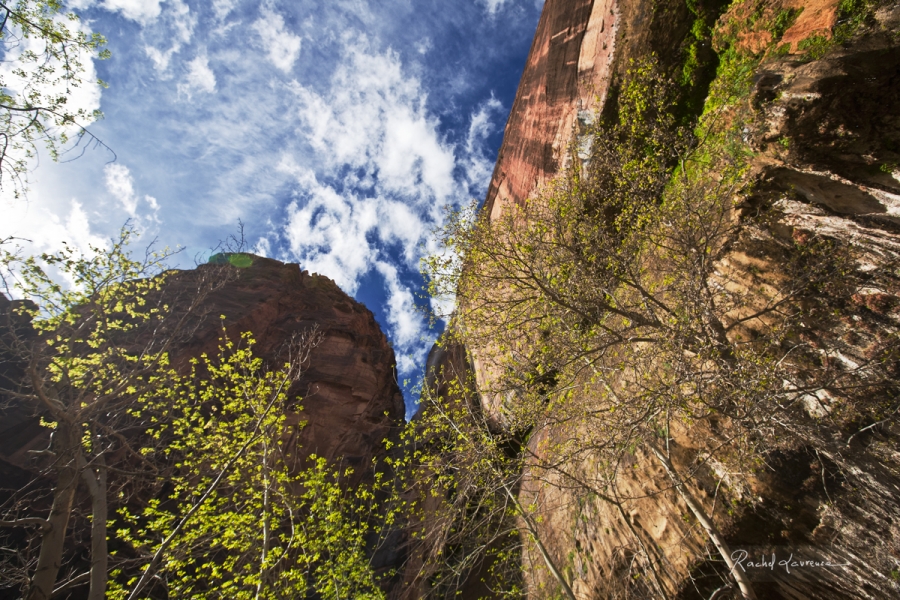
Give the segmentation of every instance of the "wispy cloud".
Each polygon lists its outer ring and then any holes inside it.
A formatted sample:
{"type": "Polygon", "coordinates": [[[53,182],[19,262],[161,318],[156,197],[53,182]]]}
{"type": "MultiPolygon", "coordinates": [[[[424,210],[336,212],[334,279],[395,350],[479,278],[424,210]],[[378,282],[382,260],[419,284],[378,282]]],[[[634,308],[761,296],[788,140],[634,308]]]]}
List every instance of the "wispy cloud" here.
{"type": "MultiPolygon", "coordinates": [[[[414,377],[433,335],[416,307],[421,279],[417,266],[422,256],[439,250],[429,232],[442,223],[444,205],[459,206],[484,194],[493,166],[493,153],[538,13],[527,3],[481,0],[449,6],[437,0],[336,0],[330,3],[233,0],[70,0],[70,6],[84,9],[85,22],[108,35],[114,59],[103,63],[99,75],[112,85],[102,96],[107,117],[94,129],[118,154],[119,162],[107,166],[108,155],[100,152],[66,166],[41,167],[32,205],[16,208],[16,231],[35,229],[42,244],[70,229],[78,240],[106,239],[129,217],[161,235],[162,243],[190,245],[186,257],[204,250],[229,233],[239,217],[246,223],[256,252],[296,263],[334,279],[344,290],[369,304],[394,344],[401,377],[414,377]],[[503,12],[503,20],[484,16],[503,12]]],[[[0,220],[0,232],[13,230],[0,220]]],[[[99,105],[99,87],[92,102],[99,105]]]]}
{"type": "Polygon", "coordinates": [[[160,209],[158,202],[154,197],[147,195],[142,197],[135,193],[133,180],[130,170],[125,165],[114,163],[105,166],[105,185],[110,194],[117,200],[121,207],[133,222],[138,230],[145,230],[152,222],[159,223],[158,213],[160,209]],[[139,211],[142,203],[146,205],[143,210],[139,211]]]}
{"type": "Polygon", "coordinates": [[[506,4],[507,0],[478,0],[485,8],[489,15],[493,16],[506,4]]]}
{"type": "Polygon", "coordinates": [[[70,0],[66,4],[68,8],[79,12],[98,5],[108,11],[121,14],[125,18],[146,25],[156,20],[162,12],[161,5],[164,0],[103,0],[99,2],[95,0],[70,0]]]}
{"type": "Polygon", "coordinates": [[[199,55],[187,63],[187,72],[183,81],[177,85],[178,93],[190,100],[194,93],[198,92],[209,93],[214,93],[216,90],[216,78],[214,73],[209,66],[209,60],[204,49],[199,55]]]}
{"type": "Polygon", "coordinates": [[[418,263],[424,254],[435,249],[428,246],[430,230],[443,220],[442,206],[467,203],[471,191],[485,186],[492,165],[484,150],[485,139],[493,130],[492,122],[503,106],[493,97],[479,106],[469,120],[468,133],[461,145],[451,144],[440,131],[442,123],[427,111],[427,95],[418,79],[405,71],[397,53],[372,51],[365,37],[347,38],[343,57],[326,90],[318,91],[295,83],[293,88],[298,100],[299,132],[314,150],[305,158],[312,163],[301,168],[293,157],[282,159],[281,169],[294,175],[297,196],[287,209],[287,222],[281,232],[292,258],[310,269],[332,277],[345,291],[356,294],[361,278],[374,270],[382,278],[387,299],[383,308],[397,354],[400,374],[411,374],[424,345],[430,343],[426,323],[414,300],[415,286],[403,281],[418,281],[418,263]]]}
{"type": "Polygon", "coordinates": [[[91,246],[101,248],[106,247],[107,239],[92,228],[92,217],[81,201],[71,198],[46,206],[37,207],[21,202],[4,207],[4,221],[8,224],[0,228],[0,237],[16,237],[16,243],[23,246],[27,254],[38,254],[42,252],[53,252],[61,250],[64,242],[71,247],[87,254],[91,246]]]}
{"type": "Polygon", "coordinates": [[[102,4],[105,9],[115,12],[120,12],[124,17],[138,22],[142,24],[147,24],[157,19],[161,12],[161,0],[104,0],[102,4]]]}
{"type": "Polygon", "coordinates": [[[260,10],[260,17],[252,24],[252,28],[258,35],[271,63],[285,73],[290,72],[299,56],[301,48],[301,38],[287,30],[283,16],[268,6],[263,5],[260,10]]]}
{"type": "MultiPolygon", "coordinates": [[[[149,44],[144,46],[145,53],[152,61],[160,78],[167,79],[172,76],[169,70],[170,63],[173,57],[181,51],[183,47],[190,44],[197,21],[197,17],[184,0],[169,0],[166,5],[166,10],[162,13],[162,18],[148,23],[142,23],[145,27],[145,32],[150,33],[152,38],[161,38],[170,42],[165,49],[149,44]]],[[[127,2],[131,0],[115,0],[127,2]]]]}

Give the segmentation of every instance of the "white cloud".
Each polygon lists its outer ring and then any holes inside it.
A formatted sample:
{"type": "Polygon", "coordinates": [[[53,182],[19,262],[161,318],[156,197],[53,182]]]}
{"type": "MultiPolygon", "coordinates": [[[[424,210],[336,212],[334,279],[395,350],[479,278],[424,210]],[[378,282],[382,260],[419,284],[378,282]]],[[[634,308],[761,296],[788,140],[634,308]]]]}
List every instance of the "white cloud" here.
{"type": "Polygon", "coordinates": [[[96,0],[69,0],[66,4],[66,8],[75,11],[79,11],[79,12],[96,5],[96,0]]]}
{"type": "Polygon", "coordinates": [[[118,11],[126,18],[133,20],[143,25],[149,24],[157,19],[161,12],[161,0],[104,0],[102,6],[107,10],[114,12],[118,11]]]}
{"type": "Polygon", "coordinates": [[[491,117],[491,113],[501,112],[503,108],[502,102],[493,97],[481,104],[473,115],[471,116],[469,129],[466,141],[466,148],[469,153],[475,153],[482,152],[482,146],[485,140],[495,129],[495,124],[491,117]]]}
{"type": "Polygon", "coordinates": [[[421,205],[441,204],[458,190],[453,175],[455,164],[454,150],[438,133],[438,121],[428,115],[425,106],[426,96],[417,79],[405,76],[398,56],[394,52],[369,53],[365,40],[349,43],[333,77],[329,92],[323,96],[307,88],[297,87],[297,93],[301,104],[300,117],[305,126],[309,141],[318,154],[326,170],[336,171],[348,165],[375,177],[378,191],[388,195],[399,195],[421,205]]]}
{"type": "Polygon", "coordinates": [[[426,96],[418,79],[406,73],[396,52],[371,52],[365,39],[348,39],[340,62],[327,90],[321,91],[293,82],[301,125],[297,132],[313,150],[303,153],[304,167],[299,166],[298,159],[285,153],[277,167],[296,181],[297,197],[288,210],[287,223],[281,233],[289,248],[288,258],[299,261],[303,268],[332,277],[347,293],[356,294],[362,277],[373,270],[381,277],[388,300],[382,305],[401,375],[413,375],[428,344],[429,329],[415,303],[414,290],[403,279],[414,279],[422,256],[441,250],[430,237],[430,230],[442,222],[444,204],[458,206],[469,201],[471,192],[484,193],[493,165],[485,155],[485,140],[496,130],[493,121],[503,108],[499,101],[491,97],[472,113],[466,137],[455,147],[440,134],[440,122],[426,111],[426,96]]]}
{"type": "Polygon", "coordinates": [[[197,17],[191,13],[190,8],[183,0],[169,0],[165,11],[158,27],[151,28],[157,34],[152,37],[161,37],[172,40],[170,46],[165,50],[149,45],[144,46],[144,51],[153,63],[159,77],[163,79],[171,78],[169,71],[170,62],[174,55],[178,54],[185,45],[189,45],[193,36],[193,30],[197,23],[197,17]]]}
{"type": "Polygon", "coordinates": [[[297,172],[298,181],[304,184],[305,203],[301,206],[297,201],[288,206],[288,220],[284,231],[291,253],[301,264],[303,268],[329,276],[347,293],[353,294],[357,291],[360,277],[370,270],[376,252],[367,239],[367,234],[377,226],[377,210],[373,203],[362,201],[358,198],[339,194],[331,186],[319,184],[312,173],[297,172]]]}
{"type": "Polygon", "coordinates": [[[128,168],[122,164],[110,164],[105,167],[105,181],[108,191],[117,199],[128,214],[132,217],[136,215],[138,200],[134,191],[133,181],[128,168]]]}
{"type": "Polygon", "coordinates": [[[419,54],[424,55],[432,49],[433,45],[431,39],[426,37],[414,44],[414,48],[419,54]]]}
{"type": "MultiPolygon", "coordinates": [[[[0,238],[11,236],[17,238],[12,242],[21,249],[23,256],[37,256],[43,253],[56,253],[66,248],[88,257],[95,255],[94,250],[109,250],[111,241],[102,231],[103,227],[101,214],[74,198],[69,199],[38,203],[21,201],[3,206],[4,219],[0,221],[0,238]]],[[[77,283],[72,275],[50,267],[50,273],[58,277],[70,287],[76,287],[77,283]]],[[[136,224],[138,233],[142,231],[136,224]]],[[[16,296],[15,290],[9,290],[16,296]]]]}
{"type": "MultiPolygon", "coordinates": [[[[5,92],[22,93],[35,74],[41,73],[40,77],[48,81],[36,86],[45,97],[66,96],[65,110],[73,114],[82,111],[88,115],[100,108],[102,89],[97,83],[97,73],[92,55],[76,46],[67,46],[67,52],[75,54],[68,57],[71,61],[80,63],[83,69],[80,74],[81,84],[74,86],[61,78],[63,70],[62,62],[58,59],[30,61],[22,60],[23,54],[30,53],[40,57],[44,52],[44,42],[37,35],[20,39],[18,43],[5,45],[3,58],[0,62],[0,81],[5,92]]],[[[65,20],[65,26],[90,36],[92,31],[81,21],[73,22],[65,20]]],[[[70,136],[78,133],[81,127],[69,126],[62,131],[70,136]]],[[[89,118],[79,120],[78,125],[87,127],[93,120],[89,118]]],[[[58,15],[57,19],[61,21],[65,18],[58,15]]]]}
{"type": "Polygon", "coordinates": [[[260,36],[263,47],[267,53],[270,61],[279,69],[286,73],[290,72],[299,55],[301,47],[301,38],[286,30],[284,18],[266,5],[260,9],[261,17],[253,23],[252,28],[260,36]]]}
{"type": "Polygon", "coordinates": [[[161,50],[151,46],[145,46],[144,51],[153,63],[157,73],[165,78],[171,77],[167,73],[170,61],[173,55],[180,50],[180,45],[176,44],[166,50],[161,50]]]}
{"type": "Polygon", "coordinates": [[[63,242],[85,254],[90,253],[90,247],[106,248],[108,244],[106,239],[92,230],[89,216],[82,203],[73,198],[66,201],[38,206],[33,203],[20,201],[3,205],[4,218],[0,227],[0,238],[15,237],[22,246],[26,255],[35,255],[45,252],[56,252],[63,249],[63,242]],[[66,215],[63,219],[59,215],[66,215]]]}
{"type": "Polygon", "coordinates": [[[42,245],[47,249],[60,249],[64,240],[85,253],[90,253],[90,247],[103,249],[108,247],[108,241],[92,232],[88,217],[79,201],[72,199],[71,204],[71,209],[64,223],[60,223],[57,219],[53,219],[54,229],[62,229],[55,235],[48,235],[48,231],[44,230],[44,238],[42,245]]]}
{"type": "Polygon", "coordinates": [[[400,280],[397,268],[392,264],[382,261],[377,261],[374,266],[384,279],[388,296],[386,306],[387,320],[390,327],[397,361],[398,371],[403,374],[408,374],[416,369],[416,351],[420,351],[425,343],[426,325],[422,314],[417,310],[412,293],[400,280]]]}
{"type": "Polygon", "coordinates": [[[493,96],[481,104],[471,116],[469,130],[466,138],[464,158],[466,174],[469,184],[477,189],[486,189],[493,171],[493,162],[485,154],[485,143],[487,139],[496,129],[495,118],[503,114],[503,104],[493,96]]]}
{"type": "Polygon", "coordinates": [[[261,237],[253,248],[252,253],[260,256],[267,257],[272,255],[271,241],[266,237],[261,237]]]}
{"type": "Polygon", "coordinates": [[[127,166],[115,163],[104,166],[105,183],[108,191],[119,203],[124,210],[133,221],[137,230],[144,230],[150,222],[159,222],[158,213],[160,208],[156,199],[148,195],[141,198],[135,193],[133,179],[127,166]],[[145,202],[151,211],[148,213],[139,214],[138,210],[141,199],[145,202]]]}
{"type": "Polygon", "coordinates": [[[194,92],[214,93],[216,90],[216,78],[214,73],[210,67],[208,58],[204,51],[187,64],[187,73],[184,81],[177,85],[177,89],[179,94],[191,99],[194,92]]]}
{"type": "MultiPolygon", "coordinates": [[[[456,148],[440,135],[440,122],[426,111],[426,97],[418,79],[405,73],[397,53],[370,51],[365,39],[349,39],[327,90],[321,91],[295,83],[291,84],[299,105],[300,128],[297,133],[305,138],[313,151],[305,153],[303,168],[293,156],[284,154],[277,168],[296,180],[297,197],[287,210],[287,223],[281,233],[288,244],[290,258],[301,263],[302,267],[331,277],[347,292],[355,295],[362,277],[374,270],[382,278],[388,298],[383,307],[401,374],[412,374],[425,348],[428,329],[415,304],[414,291],[402,279],[417,273],[421,256],[441,251],[431,239],[430,230],[442,223],[444,204],[458,206],[469,201],[471,191],[482,194],[490,178],[493,164],[486,156],[485,141],[496,129],[494,122],[504,107],[493,97],[480,104],[471,115],[467,134],[456,148]]],[[[444,309],[453,304],[453,298],[441,299],[444,309]]]]}
{"type": "Polygon", "coordinates": [[[496,14],[503,6],[508,0],[479,0],[480,3],[483,4],[488,14],[492,16],[496,14]]]}
{"type": "Polygon", "coordinates": [[[309,268],[334,278],[345,291],[355,294],[361,277],[385,260],[386,252],[399,256],[406,269],[417,270],[422,246],[440,204],[460,196],[463,191],[453,175],[456,162],[453,148],[440,137],[437,120],[426,115],[424,94],[417,79],[405,76],[396,53],[369,53],[363,41],[351,41],[326,93],[320,93],[295,83],[294,88],[299,104],[299,117],[304,127],[300,130],[313,150],[314,164],[300,169],[294,159],[282,159],[279,169],[294,176],[299,190],[298,200],[291,206],[284,234],[293,257],[309,268]]]}
{"type": "Polygon", "coordinates": [[[171,31],[176,42],[183,44],[189,44],[192,40],[194,28],[197,23],[197,17],[192,13],[187,3],[183,0],[168,0],[168,7],[164,15],[170,31],[171,31]]]}
{"type": "Polygon", "coordinates": [[[218,21],[221,21],[231,13],[237,5],[237,0],[213,0],[212,4],[214,13],[218,21]]]}

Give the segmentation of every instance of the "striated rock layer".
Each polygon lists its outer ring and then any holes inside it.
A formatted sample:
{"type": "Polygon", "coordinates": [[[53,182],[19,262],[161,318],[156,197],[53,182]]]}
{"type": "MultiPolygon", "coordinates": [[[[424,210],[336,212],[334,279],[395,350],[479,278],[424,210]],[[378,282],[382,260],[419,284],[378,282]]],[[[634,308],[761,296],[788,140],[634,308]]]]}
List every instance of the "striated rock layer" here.
{"type": "Polygon", "coordinates": [[[504,137],[488,192],[485,209],[493,215],[507,202],[521,202],[556,173],[564,156],[578,117],[585,117],[602,105],[608,89],[619,18],[617,0],[546,0],[544,7],[505,130],[504,137]]]}
{"type": "MultiPolygon", "coordinates": [[[[758,289],[785,276],[784,258],[777,250],[779,243],[803,245],[814,236],[850,246],[857,258],[852,277],[882,282],[853,290],[832,320],[809,321],[804,337],[816,348],[840,347],[845,365],[862,364],[880,344],[900,349],[900,289],[896,267],[900,258],[900,51],[900,4],[883,1],[857,36],[818,55],[806,54],[802,41],[830,39],[843,9],[836,0],[750,0],[734,3],[718,24],[738,23],[737,46],[755,50],[765,48],[773,34],[765,19],[792,11],[796,19],[782,32],[783,50],[761,63],[749,101],[757,112],[757,128],[743,132],[753,155],[751,178],[757,183],[735,214],[745,229],[718,267],[731,278],[758,289]]],[[[801,445],[772,452],[765,469],[745,486],[731,483],[720,465],[691,466],[715,434],[699,428],[672,431],[672,460],[682,472],[693,471],[691,486],[732,547],[758,554],[828,556],[842,567],[796,572],[776,569],[755,581],[759,598],[886,598],[898,594],[900,575],[900,476],[895,411],[883,421],[838,432],[819,449],[801,445]],[[722,509],[726,503],[750,507],[722,509]]],[[[666,66],[677,65],[693,18],[683,2],[662,0],[547,0],[506,129],[484,209],[493,220],[511,203],[522,203],[562,168],[579,123],[605,107],[630,59],[655,52],[666,66]]],[[[628,501],[621,512],[594,497],[573,492],[526,471],[519,497],[522,503],[541,507],[541,535],[578,598],[626,597],[634,557],[647,554],[660,569],[660,582],[670,598],[737,598],[736,589],[714,589],[703,579],[717,568],[715,554],[661,467],[640,447],[617,484],[628,501]]],[[[528,442],[533,453],[552,446],[552,431],[541,431],[528,442]]],[[[806,408],[810,419],[825,419],[832,407],[811,401],[806,408]]],[[[492,375],[473,357],[475,376],[482,386],[492,375]]],[[[751,327],[735,331],[753,340],[751,327]]],[[[523,564],[539,564],[535,557],[524,556],[523,564]]]]}

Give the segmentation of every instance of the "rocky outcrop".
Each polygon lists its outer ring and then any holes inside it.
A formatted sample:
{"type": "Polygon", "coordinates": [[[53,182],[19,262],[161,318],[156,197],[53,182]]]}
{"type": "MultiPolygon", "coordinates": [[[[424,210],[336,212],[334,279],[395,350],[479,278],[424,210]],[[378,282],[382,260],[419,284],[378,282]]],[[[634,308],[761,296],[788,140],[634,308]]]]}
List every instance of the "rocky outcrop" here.
{"type": "MultiPolygon", "coordinates": [[[[383,454],[383,442],[403,422],[405,408],[395,377],[393,351],[370,311],[341,291],[331,279],[301,270],[298,265],[242,254],[250,260],[234,261],[241,267],[225,266],[221,285],[210,293],[197,310],[198,318],[190,325],[190,333],[169,352],[175,365],[186,366],[189,360],[202,354],[216,355],[223,323],[233,341],[243,332],[251,331],[256,341],[254,352],[273,368],[284,360],[283,352],[294,334],[317,328],[322,336],[301,379],[288,390],[288,397],[301,397],[301,412],[288,414],[287,450],[299,458],[313,454],[354,468],[356,479],[370,473],[372,457],[383,454]]],[[[12,403],[3,411],[0,451],[0,472],[17,473],[29,469],[33,461],[28,451],[46,447],[49,430],[39,425],[39,416],[12,403]]],[[[196,270],[171,273],[166,291],[175,297],[190,297],[200,280],[218,265],[200,265],[196,270]]],[[[5,366],[3,376],[14,377],[17,371],[14,366],[5,366]]],[[[12,306],[4,297],[2,308],[12,306]]]]}
{"type": "MultiPolygon", "coordinates": [[[[255,352],[268,364],[277,365],[286,343],[296,334],[315,328],[323,335],[301,379],[288,390],[289,397],[301,397],[302,412],[290,416],[288,425],[293,429],[288,447],[292,453],[299,448],[299,456],[315,454],[333,461],[341,460],[359,473],[371,468],[371,458],[383,452],[383,442],[404,419],[405,407],[395,376],[393,351],[370,311],[347,295],[329,278],[301,270],[297,264],[287,264],[271,259],[253,256],[251,264],[242,268],[229,267],[235,276],[210,295],[199,310],[207,316],[189,339],[172,353],[175,361],[185,361],[204,352],[212,354],[217,350],[222,315],[230,337],[237,338],[241,332],[250,331],[256,340],[255,352]]],[[[211,265],[175,274],[169,285],[189,288],[211,265]]]]}
{"type": "MultiPolygon", "coordinates": [[[[719,268],[750,291],[789,276],[779,244],[802,246],[815,237],[852,249],[854,261],[844,275],[856,287],[831,306],[831,314],[808,317],[801,339],[823,353],[832,352],[848,371],[880,352],[898,352],[900,289],[897,267],[900,256],[900,74],[900,6],[887,1],[865,19],[845,12],[854,7],[831,0],[736,2],[718,23],[737,26],[736,46],[757,51],[772,42],[774,16],[793,15],[781,33],[781,47],[760,64],[749,101],[757,112],[756,126],[744,130],[744,140],[755,152],[751,167],[752,193],[743,198],[735,219],[742,219],[742,234],[719,268]],[[853,35],[832,42],[835,30],[855,18],[861,24],[853,35]]],[[[732,548],[777,560],[771,572],[753,575],[759,598],[883,598],[898,593],[900,503],[895,396],[886,391],[884,419],[833,427],[819,446],[789,443],[769,454],[765,467],[747,483],[733,482],[721,464],[696,465],[697,458],[716,432],[696,427],[672,431],[672,460],[681,472],[692,472],[691,489],[714,518],[732,548]],[[792,555],[820,562],[818,567],[791,571],[778,563],[792,555]]],[[[494,220],[509,203],[523,203],[563,167],[580,120],[590,120],[590,111],[604,110],[630,58],[654,52],[675,64],[691,18],[683,3],[600,0],[593,2],[547,0],[506,129],[484,210],[494,220]]],[[[522,503],[540,507],[542,537],[555,556],[578,598],[659,597],[660,584],[672,598],[737,598],[735,589],[722,586],[707,540],[664,471],[646,449],[637,448],[617,482],[625,511],[584,492],[569,491],[546,475],[525,474],[520,493],[522,503]],[[641,554],[658,566],[657,583],[638,582],[630,565],[641,554]]],[[[831,397],[809,398],[802,419],[827,419],[832,412],[831,397]]],[[[552,430],[537,432],[529,442],[532,453],[553,447],[552,430]]],[[[473,359],[480,385],[491,376],[473,359]]],[[[758,334],[749,327],[735,330],[747,340],[758,334]]],[[[535,556],[525,556],[523,564],[538,564],[535,556]]]]}

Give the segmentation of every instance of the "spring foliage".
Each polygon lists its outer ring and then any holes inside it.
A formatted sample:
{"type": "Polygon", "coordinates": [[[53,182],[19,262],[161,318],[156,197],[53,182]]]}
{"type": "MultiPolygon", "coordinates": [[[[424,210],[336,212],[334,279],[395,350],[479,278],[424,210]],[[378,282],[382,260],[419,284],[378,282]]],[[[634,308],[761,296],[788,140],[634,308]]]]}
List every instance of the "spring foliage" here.
{"type": "MultiPolygon", "coordinates": [[[[84,574],[61,571],[73,533],[86,529],[73,505],[83,479],[91,499],[90,598],[143,598],[161,595],[183,598],[267,598],[315,595],[322,598],[382,598],[369,562],[371,550],[366,540],[374,526],[388,517],[373,513],[379,480],[347,489],[352,470],[295,448],[290,453],[284,446],[290,432],[285,420],[300,411],[299,399],[287,392],[306,366],[320,336],[313,330],[292,340],[283,350],[284,364],[272,370],[253,354],[254,341],[250,333],[233,342],[223,331],[218,354],[197,358],[180,370],[170,364],[169,353],[174,343],[190,337],[199,318],[198,309],[207,294],[234,276],[231,266],[210,266],[197,273],[186,290],[166,284],[174,272],[166,270],[167,250],[134,260],[129,247],[134,232],[126,226],[117,240],[85,257],[67,246],[59,253],[23,258],[4,249],[2,274],[9,290],[27,301],[16,304],[8,318],[29,324],[4,331],[1,350],[15,363],[26,365],[25,382],[4,391],[15,405],[42,416],[41,422],[54,431],[40,479],[50,482],[52,505],[49,517],[34,494],[44,488],[30,484],[2,499],[2,527],[40,527],[15,554],[4,554],[0,573],[35,599],[48,598],[58,586],[85,580],[84,574]]],[[[22,538],[12,536],[8,544],[19,544],[22,538]]]]}
{"type": "Polygon", "coordinates": [[[86,85],[106,85],[101,81],[84,81],[85,61],[109,58],[109,51],[104,48],[106,41],[99,33],[85,33],[75,13],[66,11],[58,0],[18,0],[0,3],[0,50],[5,61],[13,65],[9,76],[0,78],[0,187],[18,196],[24,191],[30,161],[36,157],[39,143],[44,145],[52,159],[58,160],[69,144],[72,134],[79,142],[85,135],[99,143],[83,126],[102,117],[101,111],[73,107],[71,101],[74,89],[86,85]]]}
{"type": "MultiPolygon", "coordinates": [[[[245,333],[238,344],[223,335],[219,355],[194,359],[189,375],[167,374],[167,385],[157,388],[132,410],[134,418],[149,419],[153,424],[146,433],[161,444],[147,445],[142,452],[157,464],[168,464],[171,473],[143,509],[121,508],[116,534],[120,540],[149,555],[157,551],[158,540],[171,539],[158,569],[168,595],[183,598],[278,598],[315,592],[323,598],[382,598],[368,563],[365,540],[374,494],[365,484],[347,492],[340,482],[352,473],[312,454],[305,462],[285,450],[287,413],[300,410],[286,392],[296,373],[296,364],[287,363],[275,371],[265,371],[261,359],[253,356],[253,336],[245,333]]],[[[128,579],[120,569],[113,577],[128,583],[114,592],[112,597],[125,597],[138,578],[128,579]]]]}

